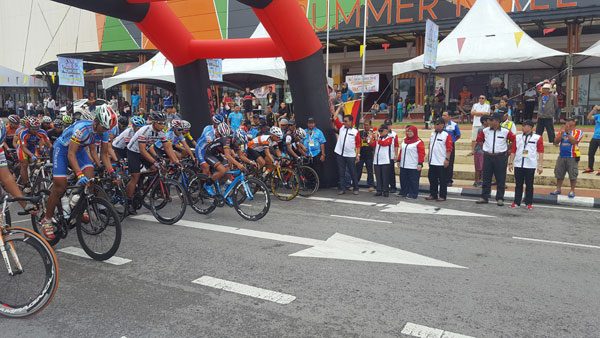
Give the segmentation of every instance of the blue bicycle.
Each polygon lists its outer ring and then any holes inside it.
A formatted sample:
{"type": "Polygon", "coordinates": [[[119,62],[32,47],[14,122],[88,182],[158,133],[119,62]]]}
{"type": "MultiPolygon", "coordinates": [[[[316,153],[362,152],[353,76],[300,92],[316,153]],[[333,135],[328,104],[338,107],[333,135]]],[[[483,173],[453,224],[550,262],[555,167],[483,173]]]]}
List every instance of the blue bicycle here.
{"type": "Polygon", "coordinates": [[[201,214],[208,214],[215,210],[216,207],[222,207],[226,205],[234,208],[239,215],[243,218],[250,221],[257,221],[264,217],[269,211],[271,200],[269,190],[263,182],[253,177],[247,177],[241,170],[232,170],[227,172],[226,177],[230,176],[230,182],[222,185],[218,182],[213,182],[214,195],[210,195],[204,187],[208,177],[202,174],[198,175],[191,180],[188,187],[188,194],[191,200],[190,204],[193,210],[201,214]]]}

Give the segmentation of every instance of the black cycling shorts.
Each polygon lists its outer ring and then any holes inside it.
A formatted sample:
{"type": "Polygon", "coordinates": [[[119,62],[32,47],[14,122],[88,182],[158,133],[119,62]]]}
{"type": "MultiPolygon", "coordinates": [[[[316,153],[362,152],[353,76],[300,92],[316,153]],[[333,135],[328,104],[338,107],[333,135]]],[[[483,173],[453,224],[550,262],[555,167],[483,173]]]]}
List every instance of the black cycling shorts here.
{"type": "Polygon", "coordinates": [[[265,152],[264,150],[259,152],[253,149],[247,149],[247,152],[248,158],[254,161],[258,160],[259,157],[265,157],[265,152]]]}
{"type": "Polygon", "coordinates": [[[119,159],[124,160],[122,159],[127,159],[127,148],[119,148],[113,147],[113,149],[118,158],[119,159]]]}
{"type": "Polygon", "coordinates": [[[129,172],[131,174],[138,173],[139,174],[143,164],[146,168],[151,168],[153,164],[144,159],[143,159],[141,154],[130,150],[128,148],[127,152],[127,156],[129,172]]]}

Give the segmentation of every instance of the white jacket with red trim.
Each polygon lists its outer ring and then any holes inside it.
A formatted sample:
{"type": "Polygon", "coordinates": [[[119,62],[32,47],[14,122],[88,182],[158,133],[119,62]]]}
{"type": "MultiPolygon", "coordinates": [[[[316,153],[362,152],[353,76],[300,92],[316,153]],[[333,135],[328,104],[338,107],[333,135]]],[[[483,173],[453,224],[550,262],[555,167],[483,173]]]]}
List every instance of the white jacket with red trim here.
{"type": "Polygon", "coordinates": [[[430,140],[429,149],[429,165],[439,166],[443,166],[445,161],[447,157],[447,153],[452,152],[453,146],[453,141],[451,135],[445,131],[439,132],[434,131],[431,136],[430,140]]]}

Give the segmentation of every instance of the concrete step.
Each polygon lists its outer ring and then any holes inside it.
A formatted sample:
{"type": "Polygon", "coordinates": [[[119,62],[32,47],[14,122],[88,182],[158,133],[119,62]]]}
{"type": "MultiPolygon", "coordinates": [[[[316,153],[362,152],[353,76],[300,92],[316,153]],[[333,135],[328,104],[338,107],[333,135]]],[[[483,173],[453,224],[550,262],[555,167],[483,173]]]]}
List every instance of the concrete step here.
{"type": "MultiPolygon", "coordinates": [[[[466,150],[467,152],[471,150],[471,141],[467,139],[459,139],[455,144],[456,149],[460,151],[461,150],[466,150]]],[[[559,147],[553,145],[553,144],[546,142],[544,145],[544,150],[545,154],[559,154],[559,147]]],[[[589,149],[589,143],[580,143],[579,148],[583,158],[587,156],[589,149]]],[[[429,144],[429,139],[422,139],[427,149],[429,144]]]]}
{"type": "MultiPolygon", "coordinates": [[[[471,135],[472,125],[460,125],[459,127],[461,131],[463,138],[470,139],[471,135]]],[[[423,129],[418,129],[419,137],[423,139],[427,138],[428,139],[433,131],[430,128],[429,130],[423,129]]],[[[592,139],[593,131],[589,130],[585,127],[582,142],[588,142],[592,139]]],[[[401,128],[395,128],[394,129],[399,136],[405,137],[405,129],[401,128]]],[[[543,137],[546,142],[548,142],[548,134],[544,133],[543,137]]],[[[555,128],[555,133],[559,132],[560,128],[555,128]]],[[[518,127],[518,133],[521,133],[520,127],[518,127]]]]}
{"type": "MultiPolygon", "coordinates": [[[[468,156],[468,153],[470,153],[470,150],[456,150],[455,164],[471,164],[472,166],[474,160],[473,156],[468,156]]],[[[544,160],[543,164],[544,168],[553,169],[555,166],[556,160],[558,157],[558,153],[544,153],[544,160]]],[[[588,167],[588,156],[582,156],[579,163],[579,167],[582,171],[588,167]]],[[[599,155],[598,161],[600,161],[600,157],[599,155]]]]}

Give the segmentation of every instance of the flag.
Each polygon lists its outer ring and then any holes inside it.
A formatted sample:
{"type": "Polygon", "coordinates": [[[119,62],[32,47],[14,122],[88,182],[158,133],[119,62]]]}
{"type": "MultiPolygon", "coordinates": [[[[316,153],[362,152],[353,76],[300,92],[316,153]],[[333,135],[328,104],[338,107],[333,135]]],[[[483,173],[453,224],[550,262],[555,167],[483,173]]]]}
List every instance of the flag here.
{"type": "Polygon", "coordinates": [[[23,79],[23,84],[28,84],[29,82],[29,78],[28,76],[24,76],[23,79]]]}
{"type": "Polygon", "coordinates": [[[361,100],[351,100],[353,101],[348,101],[344,103],[344,114],[347,115],[352,115],[354,123],[355,125],[357,122],[357,120],[361,105],[361,100]]]}
{"type": "Polygon", "coordinates": [[[362,58],[364,54],[365,49],[365,45],[360,45],[359,50],[359,56],[362,58]]]}
{"type": "Polygon", "coordinates": [[[466,40],[466,38],[464,37],[460,37],[462,38],[457,38],[457,40],[459,55],[461,52],[463,47],[466,40]]]}
{"type": "Polygon", "coordinates": [[[118,70],[118,66],[114,66],[113,73],[112,75],[114,76],[116,74],[118,70]]]}
{"type": "Polygon", "coordinates": [[[543,34],[544,36],[552,33],[557,30],[555,29],[557,28],[544,28],[543,30],[543,34]]]}
{"type": "Polygon", "coordinates": [[[382,46],[383,47],[386,52],[390,46],[390,43],[383,43],[382,46]]]}
{"type": "Polygon", "coordinates": [[[55,73],[51,73],[50,76],[51,76],[51,80],[54,85],[55,81],[55,73]]]}
{"type": "Polygon", "coordinates": [[[515,32],[514,35],[517,47],[519,47],[519,45],[524,34],[524,32],[522,31],[518,32],[515,32]]]}

